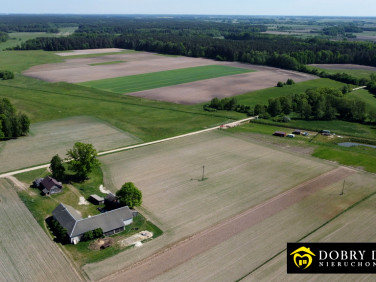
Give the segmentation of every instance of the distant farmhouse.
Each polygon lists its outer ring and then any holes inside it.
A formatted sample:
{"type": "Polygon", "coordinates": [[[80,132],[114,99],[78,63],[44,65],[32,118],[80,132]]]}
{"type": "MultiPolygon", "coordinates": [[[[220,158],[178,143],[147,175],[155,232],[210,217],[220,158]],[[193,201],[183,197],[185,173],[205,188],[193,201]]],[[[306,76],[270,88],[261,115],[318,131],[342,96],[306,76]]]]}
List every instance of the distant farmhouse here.
{"type": "Polygon", "coordinates": [[[97,215],[87,218],[82,218],[78,212],[72,207],[61,203],[52,213],[54,219],[58,221],[67,231],[67,233],[70,239],[71,243],[76,244],[80,241],[84,233],[100,228],[102,229],[105,236],[109,236],[123,231],[125,227],[133,222],[133,213],[127,206],[116,209],[97,215]]]}
{"type": "Polygon", "coordinates": [[[34,181],[34,186],[38,188],[41,188],[43,193],[46,195],[54,194],[57,193],[61,192],[62,188],[63,187],[61,182],[59,182],[55,179],[51,177],[48,176],[44,178],[39,178],[34,181]]]}

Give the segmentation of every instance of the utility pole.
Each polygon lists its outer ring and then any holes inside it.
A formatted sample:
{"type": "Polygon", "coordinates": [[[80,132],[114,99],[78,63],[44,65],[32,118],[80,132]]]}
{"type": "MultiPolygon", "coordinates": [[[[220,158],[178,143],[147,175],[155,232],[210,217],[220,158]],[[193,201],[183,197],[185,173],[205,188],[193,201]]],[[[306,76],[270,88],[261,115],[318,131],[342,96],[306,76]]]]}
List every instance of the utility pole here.
{"type": "Polygon", "coordinates": [[[345,180],[344,179],[343,184],[342,190],[340,194],[341,195],[345,194],[344,193],[345,184],[345,180]]]}
{"type": "Polygon", "coordinates": [[[205,180],[204,179],[205,167],[205,166],[204,164],[203,167],[202,180],[201,181],[205,180]]]}

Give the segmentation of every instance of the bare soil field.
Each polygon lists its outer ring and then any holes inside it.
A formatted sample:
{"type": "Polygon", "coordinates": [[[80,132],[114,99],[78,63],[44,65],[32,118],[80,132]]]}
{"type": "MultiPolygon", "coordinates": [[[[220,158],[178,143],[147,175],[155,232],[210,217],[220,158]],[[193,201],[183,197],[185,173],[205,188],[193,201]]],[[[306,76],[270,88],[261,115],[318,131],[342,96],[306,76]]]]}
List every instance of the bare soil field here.
{"type": "Polygon", "coordinates": [[[0,222],[1,226],[0,231],[0,281],[82,281],[55,244],[42,229],[19,198],[14,187],[5,179],[0,179],[0,222]]]}
{"type": "Polygon", "coordinates": [[[178,69],[211,65],[223,65],[241,68],[256,70],[256,72],[243,75],[237,75],[199,81],[195,82],[143,91],[127,94],[140,97],[156,100],[187,104],[194,104],[208,101],[215,97],[229,97],[257,90],[275,86],[278,81],[285,81],[290,78],[297,82],[316,79],[316,76],[285,70],[262,66],[245,64],[233,62],[220,62],[202,58],[176,57],[162,56],[157,54],[144,52],[136,52],[132,53],[109,55],[92,58],[87,58],[69,59],[62,63],[40,65],[32,67],[23,73],[24,75],[40,79],[51,82],[56,82],[63,81],[71,83],[77,83],[126,76],[163,71],[178,69]],[[102,64],[106,62],[113,62],[116,61],[124,61],[124,63],[110,64],[102,64]]]}
{"type": "Polygon", "coordinates": [[[132,53],[112,55],[90,58],[68,59],[64,63],[46,64],[33,67],[23,72],[24,75],[40,79],[51,82],[58,82],[62,81],[72,83],[76,83],[118,77],[127,76],[146,73],[185,68],[201,66],[217,64],[218,62],[211,60],[197,58],[161,56],[153,53],[141,52],[132,53]],[[125,61],[124,63],[101,65],[92,65],[100,63],[110,62],[113,61],[125,61]]]}
{"type": "Polygon", "coordinates": [[[143,193],[143,207],[139,210],[164,231],[164,235],[146,244],[140,248],[129,250],[97,264],[86,265],[84,269],[91,279],[102,278],[139,260],[159,250],[163,247],[178,241],[259,204],[304,182],[325,172],[334,169],[332,165],[307,157],[293,155],[266,147],[219,132],[211,132],[106,156],[99,158],[104,167],[105,186],[114,192],[118,189],[127,181],[132,181],[143,193]],[[201,182],[203,165],[205,165],[205,180],[201,182]]]}
{"type": "Polygon", "coordinates": [[[324,69],[328,69],[328,70],[332,69],[337,70],[335,69],[352,70],[363,70],[376,71],[376,67],[366,66],[362,65],[346,64],[312,64],[309,66],[312,66],[324,69]]]}
{"type": "MultiPolygon", "coordinates": [[[[341,167],[319,176],[269,200],[257,206],[204,231],[197,234],[186,240],[181,242],[167,250],[142,261],[138,265],[110,278],[106,277],[106,281],[147,281],[179,265],[212,248],[255,225],[291,206],[323,188],[339,181],[356,172],[347,168],[341,167]]],[[[202,275],[196,278],[191,275],[190,279],[185,281],[198,281],[202,275]]],[[[179,275],[178,281],[184,280],[185,275],[179,275]]],[[[171,281],[171,277],[167,280],[165,276],[161,281],[171,281]]],[[[197,272],[192,269],[193,274],[197,272]]],[[[220,268],[223,272],[222,264],[220,268]]],[[[223,279],[225,277],[219,276],[223,279]]]]}
{"type": "Polygon", "coordinates": [[[50,161],[55,154],[59,154],[61,157],[65,157],[66,151],[72,147],[75,142],[91,143],[99,151],[116,148],[141,142],[141,140],[106,123],[97,119],[89,117],[76,117],[46,122],[36,123],[31,125],[31,131],[29,136],[23,137],[18,139],[2,142],[0,149],[0,159],[1,161],[0,172],[5,172],[20,168],[28,167],[50,161]]]}
{"type": "MultiPolygon", "coordinates": [[[[305,242],[376,242],[376,215],[374,209],[376,202],[376,196],[372,196],[341,215],[303,240],[305,242]]],[[[287,281],[325,281],[328,276],[319,274],[311,275],[307,274],[303,275],[287,275],[286,270],[286,252],[284,251],[270,261],[248,276],[243,281],[270,281],[274,280],[287,281]]],[[[358,174],[349,178],[355,185],[349,188],[349,190],[345,190],[345,196],[350,197],[353,193],[358,193],[366,189],[372,192],[376,192],[374,185],[371,181],[376,181],[374,176],[363,174],[358,174]]],[[[374,281],[374,275],[368,274],[357,275],[353,274],[337,274],[329,276],[331,281],[374,281]]]]}
{"type": "Polygon", "coordinates": [[[64,56],[80,55],[93,54],[107,53],[114,52],[120,52],[124,51],[124,49],[114,48],[104,48],[102,49],[93,49],[77,50],[73,50],[69,52],[54,53],[57,55],[62,56],[64,56]]]}
{"type": "Polygon", "coordinates": [[[222,63],[233,67],[244,68],[250,68],[258,71],[255,72],[235,75],[192,82],[178,85],[165,87],[125,94],[154,100],[164,101],[182,104],[193,104],[206,102],[216,97],[221,98],[230,97],[258,90],[275,86],[278,81],[285,81],[290,78],[297,82],[315,79],[318,77],[302,73],[274,68],[251,65],[247,65],[239,63],[222,63]]]}
{"type": "MultiPolygon", "coordinates": [[[[199,255],[183,264],[157,277],[151,281],[236,281],[263,264],[275,255],[284,250],[287,242],[297,241],[321,226],[331,218],[375,190],[372,184],[376,178],[358,174],[354,174],[346,177],[348,185],[348,194],[342,196],[338,195],[341,190],[343,181],[339,181],[312,194],[300,201],[273,215],[261,222],[227,240],[208,251],[199,255]]],[[[286,254],[281,255],[281,264],[277,275],[268,275],[275,270],[272,265],[260,275],[251,275],[244,280],[251,281],[296,281],[286,276],[286,254]]],[[[330,274],[330,278],[336,276],[330,274]]],[[[304,275],[302,279],[308,276],[304,275]]]]}

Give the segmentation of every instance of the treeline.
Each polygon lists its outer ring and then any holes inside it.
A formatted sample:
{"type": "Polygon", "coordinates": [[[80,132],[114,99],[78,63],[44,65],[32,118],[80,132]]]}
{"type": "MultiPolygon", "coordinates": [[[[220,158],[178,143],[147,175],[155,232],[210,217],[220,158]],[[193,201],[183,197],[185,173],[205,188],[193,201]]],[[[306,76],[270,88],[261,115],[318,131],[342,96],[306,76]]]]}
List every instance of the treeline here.
{"type": "Polygon", "coordinates": [[[360,42],[332,41],[317,38],[309,39],[302,39],[291,37],[254,33],[247,35],[250,39],[244,40],[218,39],[207,36],[183,36],[161,32],[146,30],[148,31],[118,35],[108,35],[93,33],[82,33],[63,38],[38,38],[27,41],[16,48],[24,50],[39,49],[50,51],[95,48],[122,48],[196,57],[204,57],[212,59],[231,61],[238,61],[255,64],[267,65],[295,70],[301,70],[305,64],[322,63],[349,63],[376,66],[376,44],[360,42]]]}
{"type": "Polygon", "coordinates": [[[9,100],[5,98],[0,99],[0,140],[4,140],[8,139],[15,138],[25,135],[29,132],[30,121],[27,115],[21,113],[17,113],[15,107],[11,104],[9,100]]]}
{"type": "Polygon", "coordinates": [[[287,97],[270,98],[267,105],[255,105],[254,115],[262,115],[264,118],[269,116],[274,117],[296,113],[303,119],[310,120],[332,120],[336,119],[348,121],[361,122],[369,121],[372,122],[376,122],[376,113],[372,112],[367,112],[365,102],[359,100],[346,98],[341,90],[328,88],[309,89],[303,94],[297,94],[287,97]]]}

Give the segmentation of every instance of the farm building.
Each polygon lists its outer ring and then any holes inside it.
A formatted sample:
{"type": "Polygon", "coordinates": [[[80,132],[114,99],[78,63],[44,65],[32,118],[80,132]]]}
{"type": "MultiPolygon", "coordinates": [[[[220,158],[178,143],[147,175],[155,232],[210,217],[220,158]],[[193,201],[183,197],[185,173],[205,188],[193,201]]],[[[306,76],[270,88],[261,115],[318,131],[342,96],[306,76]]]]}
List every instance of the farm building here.
{"type": "Polygon", "coordinates": [[[274,136],[285,137],[286,135],[286,133],[285,132],[277,131],[273,133],[274,136]]]}
{"type": "Polygon", "coordinates": [[[66,229],[71,242],[71,243],[76,244],[80,241],[84,233],[100,228],[102,229],[105,236],[109,236],[120,232],[124,230],[124,227],[132,223],[133,221],[133,214],[127,206],[119,208],[114,210],[90,217],[86,218],[82,218],[78,212],[72,207],[61,203],[55,209],[52,213],[53,217],[66,229]]]}
{"type": "Polygon", "coordinates": [[[99,196],[95,194],[93,195],[91,195],[89,199],[90,201],[96,205],[98,205],[103,204],[105,199],[102,197],[99,196]]]}
{"type": "Polygon", "coordinates": [[[48,176],[44,178],[39,178],[34,181],[34,186],[38,188],[41,188],[43,193],[46,195],[54,194],[57,193],[61,192],[62,188],[62,183],[51,177],[48,176]]]}

